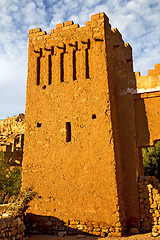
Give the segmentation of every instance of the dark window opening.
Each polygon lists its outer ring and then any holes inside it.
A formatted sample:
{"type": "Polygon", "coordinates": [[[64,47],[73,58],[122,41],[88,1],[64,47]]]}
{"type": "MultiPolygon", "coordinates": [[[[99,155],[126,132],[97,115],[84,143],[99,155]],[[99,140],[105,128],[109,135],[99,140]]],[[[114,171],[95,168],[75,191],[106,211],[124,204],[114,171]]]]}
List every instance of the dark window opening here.
{"type": "Polygon", "coordinates": [[[42,123],[37,123],[37,126],[38,128],[41,127],[42,123]]]}
{"type": "Polygon", "coordinates": [[[127,62],[132,62],[132,59],[127,59],[127,62]]]}
{"type": "Polygon", "coordinates": [[[120,45],[114,45],[114,48],[116,48],[120,47],[120,45]]]}
{"type": "Polygon", "coordinates": [[[46,85],[45,84],[42,88],[42,89],[46,89],[46,85]]]}
{"type": "Polygon", "coordinates": [[[60,74],[61,82],[64,82],[64,53],[61,53],[60,56],[60,74]]]}
{"type": "Polygon", "coordinates": [[[38,57],[37,60],[37,85],[40,85],[40,57],[38,57]]]}
{"type": "Polygon", "coordinates": [[[90,78],[89,75],[89,58],[88,49],[85,50],[85,54],[86,60],[85,58],[86,62],[86,78],[90,78]]]}
{"type": "Polygon", "coordinates": [[[90,39],[88,39],[88,49],[90,49],[90,39]]]}
{"type": "Polygon", "coordinates": [[[70,122],[66,122],[66,142],[71,142],[71,123],[70,122]]]}
{"type": "Polygon", "coordinates": [[[73,50],[73,80],[77,80],[76,71],[76,52],[77,51],[73,50]]]}
{"type": "Polygon", "coordinates": [[[49,67],[48,72],[48,84],[50,85],[52,82],[52,58],[50,54],[48,57],[49,58],[48,61],[49,61],[48,64],[48,69],[49,67]]]}
{"type": "Polygon", "coordinates": [[[96,114],[92,114],[92,119],[96,119],[96,114]]]}
{"type": "Polygon", "coordinates": [[[55,54],[54,53],[54,47],[52,45],[51,50],[51,55],[55,54]]]}

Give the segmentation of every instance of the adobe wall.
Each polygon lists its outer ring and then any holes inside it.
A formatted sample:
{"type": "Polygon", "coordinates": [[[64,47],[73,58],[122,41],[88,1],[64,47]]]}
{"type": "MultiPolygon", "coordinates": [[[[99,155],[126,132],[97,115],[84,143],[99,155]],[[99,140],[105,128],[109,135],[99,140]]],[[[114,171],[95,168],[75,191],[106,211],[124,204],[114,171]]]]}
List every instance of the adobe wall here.
{"type": "Polygon", "coordinates": [[[140,72],[135,72],[136,81],[137,85],[137,92],[140,93],[154,91],[159,91],[160,89],[160,63],[158,64],[156,64],[154,69],[148,70],[148,75],[146,76],[141,76],[140,72]]]}
{"type": "Polygon", "coordinates": [[[160,94],[158,90],[160,90],[160,63],[156,64],[154,69],[150,70],[148,70],[148,75],[146,76],[142,76],[141,77],[140,72],[135,72],[136,81],[137,87],[137,94],[134,95],[134,108],[135,113],[136,135],[136,144],[138,147],[153,146],[155,141],[159,139],[160,139],[159,130],[159,114],[160,94]]]}
{"type": "Polygon", "coordinates": [[[160,105],[160,92],[150,92],[146,93],[143,93],[134,95],[134,101],[135,115],[136,135],[136,143],[137,147],[142,147],[153,146],[155,141],[160,139],[160,132],[159,117],[160,111],[159,113],[160,105]]]}
{"type": "Polygon", "coordinates": [[[128,225],[137,227],[139,224],[139,215],[138,196],[137,185],[138,177],[140,173],[138,167],[139,152],[136,148],[135,141],[134,114],[133,95],[136,91],[136,82],[133,70],[132,48],[128,43],[124,43],[121,33],[115,28],[111,32],[106,29],[107,49],[107,68],[109,79],[109,83],[111,94],[111,98],[110,99],[112,107],[112,119],[114,131],[115,146],[116,162],[117,178],[117,182],[119,185],[118,190],[122,189],[122,202],[126,201],[125,202],[126,206],[125,206],[127,222],[128,225]]]}
{"type": "MultiPolygon", "coordinates": [[[[157,90],[160,90],[160,64],[156,64],[154,69],[148,71],[148,76],[140,76],[139,72],[135,73],[137,85],[137,91],[138,93],[133,96],[134,102],[135,121],[136,137],[136,146],[140,153],[142,148],[143,147],[154,146],[155,142],[160,139],[159,115],[160,103],[160,92],[157,90]]],[[[153,176],[139,176],[139,195],[140,217],[140,228],[142,232],[152,231],[152,236],[158,236],[160,233],[160,216],[159,211],[160,185],[158,180],[153,176]]],[[[143,172],[143,161],[142,156],[139,156],[138,163],[140,171],[143,172]]]]}
{"type": "Polygon", "coordinates": [[[124,44],[121,35],[116,28],[112,30],[107,17],[103,12],[92,16],[90,21],[86,23],[85,27],[80,28],[71,21],[59,24],[48,34],[40,29],[30,30],[29,35],[28,70],[26,106],[26,120],[25,143],[23,166],[23,187],[30,186],[39,194],[32,202],[28,211],[33,216],[51,216],[64,222],[65,226],[93,234],[98,235],[113,234],[120,236],[126,227],[139,227],[139,213],[136,168],[136,153],[134,149],[133,109],[132,94],[136,88],[132,65],[132,52],[129,44],[124,44]]]}

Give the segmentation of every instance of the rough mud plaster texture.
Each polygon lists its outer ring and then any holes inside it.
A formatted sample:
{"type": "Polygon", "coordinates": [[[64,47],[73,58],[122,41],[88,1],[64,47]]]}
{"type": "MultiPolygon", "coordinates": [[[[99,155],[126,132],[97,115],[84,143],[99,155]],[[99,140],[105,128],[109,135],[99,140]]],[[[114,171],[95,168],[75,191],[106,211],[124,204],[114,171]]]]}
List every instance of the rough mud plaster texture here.
{"type": "Polygon", "coordinates": [[[139,213],[136,168],[136,153],[134,149],[133,109],[132,94],[135,90],[136,85],[132,67],[132,51],[129,44],[124,44],[122,37],[117,29],[112,30],[107,17],[103,12],[92,16],[90,21],[86,23],[85,27],[80,28],[71,21],[59,24],[48,34],[40,29],[30,30],[29,35],[28,76],[27,84],[25,144],[23,166],[23,187],[30,186],[38,193],[36,198],[32,201],[28,212],[36,215],[53,216],[67,223],[70,221],[77,220],[84,224],[90,221],[99,224],[112,232],[119,226],[118,231],[123,232],[123,227],[130,226],[139,227],[139,213]]]}

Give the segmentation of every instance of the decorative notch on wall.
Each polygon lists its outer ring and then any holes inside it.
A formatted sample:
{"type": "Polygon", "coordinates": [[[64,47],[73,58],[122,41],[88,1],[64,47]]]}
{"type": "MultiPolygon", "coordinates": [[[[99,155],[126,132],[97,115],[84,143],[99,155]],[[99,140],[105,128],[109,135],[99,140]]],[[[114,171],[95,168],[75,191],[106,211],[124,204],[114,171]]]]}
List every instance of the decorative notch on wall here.
{"type": "Polygon", "coordinates": [[[89,68],[89,55],[90,43],[90,39],[86,40],[88,41],[81,41],[81,43],[86,45],[85,54],[85,63],[86,69],[85,76],[86,78],[90,78],[90,76],[89,71],[90,73],[89,68]]]}
{"type": "Polygon", "coordinates": [[[54,53],[54,49],[52,45],[51,49],[46,49],[47,52],[48,50],[50,54],[48,56],[48,84],[51,85],[52,83],[52,56],[54,53]]]}
{"type": "Polygon", "coordinates": [[[64,82],[64,53],[61,53],[60,56],[60,76],[61,82],[64,82]]]}
{"type": "Polygon", "coordinates": [[[43,124],[38,122],[37,125],[37,126],[39,129],[42,125],[43,124]]]}
{"type": "Polygon", "coordinates": [[[62,43],[58,43],[60,44],[56,46],[60,55],[59,54],[60,60],[60,82],[64,82],[64,55],[66,51],[66,45],[65,44],[61,42],[62,43]]]}
{"type": "Polygon", "coordinates": [[[76,66],[77,62],[76,56],[76,52],[78,49],[78,43],[76,40],[75,42],[69,43],[69,46],[73,48],[73,80],[77,80],[77,70],[76,66]]]}
{"type": "Polygon", "coordinates": [[[42,48],[41,49],[40,47],[39,52],[36,51],[35,49],[35,52],[40,54],[39,55],[37,58],[37,85],[40,85],[40,78],[41,64],[42,50],[42,48]]]}
{"type": "Polygon", "coordinates": [[[77,80],[77,76],[76,67],[76,50],[73,50],[73,80],[77,80]]]}
{"type": "Polygon", "coordinates": [[[46,89],[46,85],[44,85],[43,84],[42,89],[46,89]]]}

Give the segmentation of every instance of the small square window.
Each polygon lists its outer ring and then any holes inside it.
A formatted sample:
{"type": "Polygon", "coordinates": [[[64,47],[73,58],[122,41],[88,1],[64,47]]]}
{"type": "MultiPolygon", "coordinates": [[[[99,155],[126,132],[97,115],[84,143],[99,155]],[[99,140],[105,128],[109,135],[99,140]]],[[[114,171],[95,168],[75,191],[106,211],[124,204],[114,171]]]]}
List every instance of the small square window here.
{"type": "Polygon", "coordinates": [[[92,114],[92,119],[96,119],[96,114],[92,114]]]}
{"type": "Polygon", "coordinates": [[[37,126],[38,128],[41,127],[42,123],[37,123],[37,126]]]}

